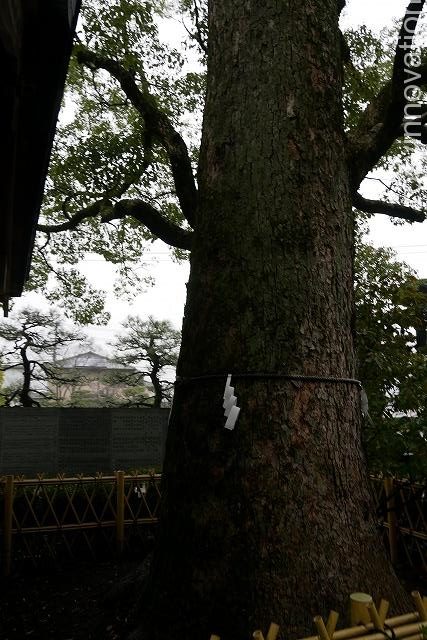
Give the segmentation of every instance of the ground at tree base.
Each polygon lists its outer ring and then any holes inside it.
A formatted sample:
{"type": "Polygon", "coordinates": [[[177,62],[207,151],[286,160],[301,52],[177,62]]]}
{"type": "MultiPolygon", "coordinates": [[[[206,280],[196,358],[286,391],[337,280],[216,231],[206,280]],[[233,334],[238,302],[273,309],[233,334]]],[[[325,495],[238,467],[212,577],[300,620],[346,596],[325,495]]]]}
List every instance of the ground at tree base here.
{"type": "MultiPolygon", "coordinates": [[[[95,563],[79,563],[63,570],[40,574],[34,572],[1,580],[0,623],[0,640],[50,640],[120,640],[128,637],[130,622],[129,615],[138,603],[141,592],[141,583],[147,567],[139,561],[126,561],[120,564],[112,562],[95,563]]],[[[416,589],[427,596],[427,573],[415,570],[401,569],[399,576],[407,591],[416,589]]],[[[307,635],[314,634],[314,629],[307,629],[307,635]]]]}

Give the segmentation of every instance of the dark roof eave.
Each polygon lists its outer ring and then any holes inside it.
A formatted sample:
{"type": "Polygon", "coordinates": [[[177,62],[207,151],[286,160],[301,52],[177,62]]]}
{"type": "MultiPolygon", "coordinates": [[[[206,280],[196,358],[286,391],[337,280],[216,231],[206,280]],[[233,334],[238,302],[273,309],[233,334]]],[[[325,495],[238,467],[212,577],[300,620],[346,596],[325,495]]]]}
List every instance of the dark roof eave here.
{"type": "Polygon", "coordinates": [[[5,177],[0,188],[0,206],[2,213],[0,228],[0,297],[5,298],[21,295],[25,282],[28,277],[36,229],[54,136],[81,0],[39,0],[34,3],[22,4],[22,12],[19,16],[21,3],[17,3],[13,0],[2,0],[0,11],[0,62],[8,71],[6,79],[0,88],[0,130],[3,143],[0,152],[0,169],[5,177]],[[8,35],[14,28],[14,38],[8,40],[8,35]]]}

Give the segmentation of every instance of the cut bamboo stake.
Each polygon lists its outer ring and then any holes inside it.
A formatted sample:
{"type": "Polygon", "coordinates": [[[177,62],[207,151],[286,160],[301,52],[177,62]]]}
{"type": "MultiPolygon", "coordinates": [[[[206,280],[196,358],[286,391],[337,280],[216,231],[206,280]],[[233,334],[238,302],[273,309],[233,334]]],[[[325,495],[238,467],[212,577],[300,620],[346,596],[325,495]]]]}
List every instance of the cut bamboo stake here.
{"type": "Polygon", "coordinates": [[[373,602],[371,602],[367,604],[367,609],[373,624],[376,629],[384,631],[384,621],[381,621],[381,620],[375,605],[373,602]]]}
{"type": "Polygon", "coordinates": [[[388,534],[390,557],[392,564],[395,564],[397,560],[397,546],[398,526],[398,522],[395,508],[394,485],[394,481],[392,477],[386,477],[384,480],[384,486],[387,503],[386,501],[387,512],[388,534]]]}
{"type": "Polygon", "coordinates": [[[322,640],[330,640],[330,637],[328,633],[322,617],[320,616],[315,616],[314,621],[316,627],[320,638],[322,640]]]}
{"type": "Polygon", "coordinates": [[[10,575],[11,569],[12,537],[13,509],[14,485],[14,479],[13,475],[7,475],[6,478],[4,488],[4,499],[3,542],[3,574],[5,577],[10,575]]]}
{"type": "Polygon", "coordinates": [[[350,617],[352,625],[363,624],[367,624],[371,622],[371,618],[368,611],[367,606],[368,604],[372,603],[372,598],[369,594],[357,592],[350,594],[350,617]]]}
{"type": "Polygon", "coordinates": [[[328,634],[331,639],[336,629],[337,624],[339,617],[339,613],[333,610],[331,610],[326,625],[326,629],[328,634]]]}
{"type": "Polygon", "coordinates": [[[383,599],[381,599],[378,611],[378,614],[380,618],[382,625],[384,625],[386,619],[390,604],[387,600],[383,599]]]}
{"type": "Polygon", "coordinates": [[[216,635],[211,635],[210,640],[220,640],[220,637],[216,635]]]}
{"type": "Polygon", "coordinates": [[[116,545],[118,556],[122,555],[124,543],[124,514],[125,498],[125,494],[124,471],[117,471],[116,475],[117,491],[116,514],[116,545]]]}
{"type": "Polygon", "coordinates": [[[424,622],[427,621],[427,608],[424,603],[423,599],[418,591],[412,591],[411,595],[413,599],[420,618],[420,620],[424,622]]]}
{"type": "Polygon", "coordinates": [[[261,630],[256,630],[253,634],[253,636],[254,640],[264,640],[264,638],[263,634],[261,630]]]}
{"type": "Polygon", "coordinates": [[[276,623],[271,623],[270,626],[266,639],[267,640],[276,640],[279,632],[280,628],[276,623]]]}

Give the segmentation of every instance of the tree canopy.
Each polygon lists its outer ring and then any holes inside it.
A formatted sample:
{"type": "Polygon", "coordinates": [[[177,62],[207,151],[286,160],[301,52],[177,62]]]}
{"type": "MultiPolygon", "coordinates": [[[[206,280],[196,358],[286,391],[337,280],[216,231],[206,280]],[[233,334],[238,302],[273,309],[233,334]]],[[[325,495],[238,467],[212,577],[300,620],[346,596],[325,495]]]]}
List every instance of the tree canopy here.
{"type": "MultiPolygon", "coordinates": [[[[103,309],[104,292],[95,291],[79,269],[78,262],[89,252],[96,253],[115,265],[118,273],[115,290],[118,295],[131,297],[150,283],[149,273],[142,268],[145,248],[158,237],[169,245],[176,259],[184,258],[190,249],[197,208],[197,183],[196,174],[205,86],[207,41],[206,4],[198,0],[166,3],[137,2],[130,0],[109,0],[102,3],[83,4],[78,36],[69,71],[63,116],[56,136],[34,257],[30,288],[42,289],[52,302],[67,298],[67,312],[80,322],[106,322],[109,316],[103,309]],[[187,34],[181,47],[172,45],[162,36],[162,26],[167,18],[184,23],[187,34]]],[[[379,36],[367,27],[348,30],[343,37],[344,59],[344,107],[352,180],[354,206],[363,212],[388,214],[395,220],[422,221],[424,217],[425,187],[418,177],[425,169],[425,157],[417,153],[424,141],[424,128],[419,141],[402,137],[402,115],[404,106],[399,88],[410,76],[414,86],[422,88],[427,73],[425,64],[418,65],[418,48],[404,59],[402,50],[395,56],[399,27],[386,30],[379,36]],[[383,190],[384,200],[369,200],[360,194],[359,187],[365,176],[383,190]],[[385,169],[392,170],[392,179],[384,176],[385,169]]],[[[420,57],[424,60],[422,33],[418,37],[420,57]]]]}

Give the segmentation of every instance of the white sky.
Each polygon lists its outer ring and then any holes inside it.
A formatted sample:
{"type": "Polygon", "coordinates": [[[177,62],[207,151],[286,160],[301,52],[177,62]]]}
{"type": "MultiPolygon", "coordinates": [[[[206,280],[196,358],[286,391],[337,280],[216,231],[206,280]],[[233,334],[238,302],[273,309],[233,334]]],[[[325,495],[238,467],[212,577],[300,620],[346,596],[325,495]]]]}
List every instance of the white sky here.
{"type": "MultiPolygon", "coordinates": [[[[162,241],[156,241],[152,246],[150,262],[150,272],[157,284],[136,298],[132,305],[115,300],[112,295],[108,297],[107,309],[113,315],[109,326],[90,329],[90,334],[95,338],[95,348],[103,354],[109,351],[106,342],[123,319],[129,314],[138,315],[144,319],[150,314],[160,319],[169,318],[179,329],[181,327],[189,268],[188,264],[178,265],[170,258],[167,246],[162,241]]],[[[391,246],[397,251],[398,257],[417,270],[420,277],[427,277],[427,223],[410,225],[395,226],[387,216],[377,215],[370,226],[370,239],[377,246],[391,246]]],[[[374,29],[380,29],[391,24],[394,18],[403,17],[408,0],[347,0],[347,5],[342,16],[343,26],[353,26],[365,24],[374,29]]],[[[94,285],[105,288],[107,283],[113,280],[111,267],[103,264],[93,256],[85,265],[84,269],[94,285]]],[[[168,38],[179,37],[179,29],[176,21],[169,29],[165,27],[165,34],[168,38]]],[[[35,304],[35,296],[24,297],[22,302],[35,304]]],[[[374,186],[369,192],[365,191],[366,196],[375,197],[374,186]]]]}

